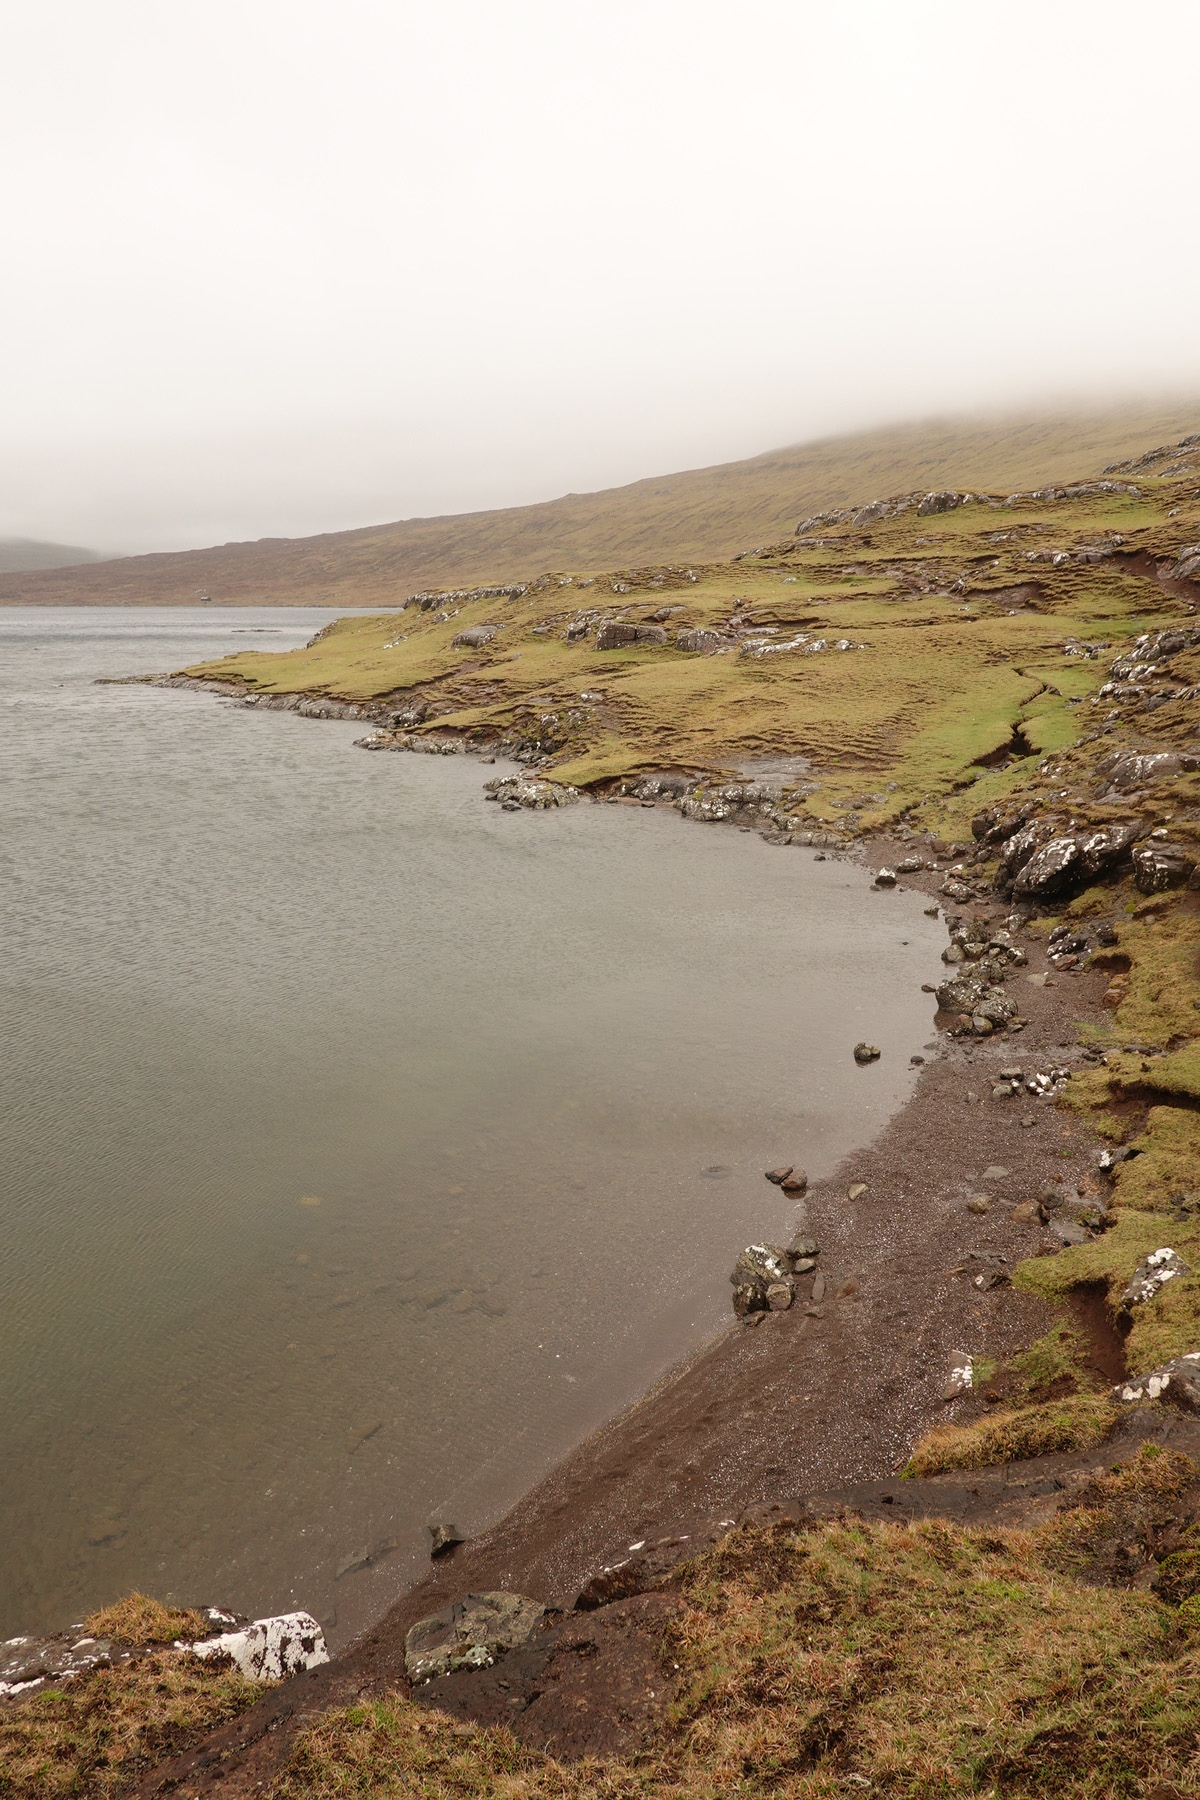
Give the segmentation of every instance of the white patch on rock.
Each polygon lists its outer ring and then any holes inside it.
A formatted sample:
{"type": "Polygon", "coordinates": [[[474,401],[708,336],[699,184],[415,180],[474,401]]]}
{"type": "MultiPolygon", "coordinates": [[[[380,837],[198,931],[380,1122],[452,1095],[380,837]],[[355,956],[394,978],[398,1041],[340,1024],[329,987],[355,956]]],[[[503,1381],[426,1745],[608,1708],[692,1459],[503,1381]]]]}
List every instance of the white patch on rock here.
{"type": "Polygon", "coordinates": [[[307,1612],[295,1612],[254,1621],[243,1629],[198,1642],[191,1646],[193,1653],[204,1659],[229,1656],[247,1679],[258,1682],[274,1681],[318,1667],[330,1660],[320,1625],[307,1612]]]}

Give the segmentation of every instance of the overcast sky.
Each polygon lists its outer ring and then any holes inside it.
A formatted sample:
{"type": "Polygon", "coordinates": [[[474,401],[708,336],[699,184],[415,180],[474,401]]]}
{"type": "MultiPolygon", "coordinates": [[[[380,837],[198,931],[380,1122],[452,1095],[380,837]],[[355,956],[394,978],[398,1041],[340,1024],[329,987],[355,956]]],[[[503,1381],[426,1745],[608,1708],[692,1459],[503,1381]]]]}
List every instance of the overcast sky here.
{"type": "Polygon", "coordinates": [[[524,501],[745,455],[839,429],[946,410],[1089,395],[1200,392],[1200,234],[1197,230],[1199,8],[1194,0],[1024,0],[987,6],[959,0],[196,0],[43,0],[5,13],[0,84],[3,403],[0,409],[0,531],[121,549],[168,548],[524,501]]]}

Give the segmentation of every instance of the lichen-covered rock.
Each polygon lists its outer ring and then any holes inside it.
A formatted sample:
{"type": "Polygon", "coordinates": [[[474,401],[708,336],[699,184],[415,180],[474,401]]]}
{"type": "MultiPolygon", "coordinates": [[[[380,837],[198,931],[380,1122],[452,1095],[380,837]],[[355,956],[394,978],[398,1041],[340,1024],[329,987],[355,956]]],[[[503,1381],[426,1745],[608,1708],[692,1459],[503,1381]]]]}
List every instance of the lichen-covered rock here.
{"type": "Polygon", "coordinates": [[[1073,836],[1059,836],[1051,839],[1033,852],[1021,868],[1014,881],[1013,889],[1014,895],[1041,898],[1059,893],[1070,885],[1079,872],[1076,868],[1081,852],[1079,840],[1073,836]]]}
{"type": "Polygon", "coordinates": [[[547,809],[576,803],[582,798],[578,790],[564,784],[517,775],[492,779],[484,784],[487,795],[509,810],[519,807],[530,809],[547,809]]]}
{"type": "Polygon", "coordinates": [[[1148,1373],[1119,1384],[1112,1391],[1112,1398],[1120,1403],[1129,1404],[1144,1401],[1162,1401],[1192,1412],[1200,1412],[1200,1352],[1187,1353],[1148,1373]]]}
{"type": "Polygon", "coordinates": [[[708,655],[715,653],[720,647],[722,640],[717,632],[704,628],[682,628],[677,631],[675,640],[677,649],[683,652],[708,655]]]}
{"type": "Polygon", "coordinates": [[[498,633],[500,627],[493,625],[481,625],[467,628],[454,635],[451,640],[452,647],[473,648],[482,648],[487,646],[498,633]]]}
{"type": "Polygon", "coordinates": [[[1138,1266],[1130,1282],[1121,1297],[1120,1308],[1125,1311],[1152,1301],[1170,1281],[1191,1274],[1190,1268],[1171,1247],[1162,1247],[1150,1253],[1138,1266]]]}
{"type": "Polygon", "coordinates": [[[994,1027],[1005,1024],[1017,1015],[1017,1005],[1007,998],[1002,987],[991,984],[977,966],[942,983],[936,988],[936,996],[940,1010],[984,1019],[994,1027]]]}
{"type": "Polygon", "coordinates": [[[1137,849],[1133,856],[1135,883],[1139,891],[1148,895],[1182,885],[1187,881],[1196,865],[1195,860],[1183,847],[1160,840],[1147,842],[1137,849]]]}
{"type": "Polygon", "coordinates": [[[508,1652],[527,1642],[546,1612],[543,1604],[529,1597],[500,1590],[467,1595],[464,1599],[413,1624],[405,1639],[405,1664],[408,1677],[414,1685],[461,1670],[488,1667],[508,1652]]]}
{"type": "Polygon", "coordinates": [[[191,1646],[192,1653],[203,1659],[229,1656],[247,1679],[258,1682],[278,1680],[318,1667],[330,1660],[320,1625],[308,1612],[295,1612],[257,1620],[244,1628],[199,1641],[191,1646]]]}

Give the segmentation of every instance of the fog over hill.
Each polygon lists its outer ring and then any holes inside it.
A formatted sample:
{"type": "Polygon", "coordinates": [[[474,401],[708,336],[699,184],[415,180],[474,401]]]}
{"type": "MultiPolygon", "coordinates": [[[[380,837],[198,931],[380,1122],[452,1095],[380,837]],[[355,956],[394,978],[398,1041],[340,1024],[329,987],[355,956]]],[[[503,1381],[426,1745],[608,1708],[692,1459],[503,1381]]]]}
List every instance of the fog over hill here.
{"type": "Polygon", "coordinates": [[[0,538],[0,573],[21,572],[64,568],[100,560],[98,553],[80,546],[51,543],[25,538],[0,538]]]}
{"type": "Polygon", "coordinates": [[[304,538],[270,538],[197,550],[84,562],[71,568],[22,565],[22,571],[0,573],[0,603],[73,604],[232,604],[395,605],[420,588],[528,578],[549,569],[595,570],[640,563],[723,559],[744,548],[789,536],[802,514],[921,487],[956,485],[999,491],[1093,475],[1106,463],[1200,428],[1200,400],[1171,406],[1128,407],[1072,417],[968,418],[896,426],[774,450],[748,460],[654,477],[591,494],[570,494],[534,505],[398,522],[304,538]]]}

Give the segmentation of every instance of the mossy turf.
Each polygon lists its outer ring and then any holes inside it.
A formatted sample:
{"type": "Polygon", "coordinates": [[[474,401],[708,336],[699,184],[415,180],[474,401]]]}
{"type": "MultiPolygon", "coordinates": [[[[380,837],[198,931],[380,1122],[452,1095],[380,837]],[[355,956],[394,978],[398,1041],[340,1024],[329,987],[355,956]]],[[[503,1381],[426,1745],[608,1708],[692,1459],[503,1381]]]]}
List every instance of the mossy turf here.
{"type": "Polygon", "coordinates": [[[0,1800],[118,1800],[132,1791],[140,1775],[151,1765],[188,1749],[216,1727],[253,1705],[264,1691],[230,1665],[204,1662],[167,1651],[147,1654],[108,1669],[98,1668],[57,1688],[47,1688],[19,1704],[0,1708],[0,1800]]]}
{"type": "MultiPolygon", "coordinates": [[[[1100,1523],[1159,1513],[1197,1473],[1185,1459],[1142,1459],[1109,1489],[1098,1486],[1086,1511],[1059,1519],[1042,1533],[978,1532],[931,1521],[909,1527],[840,1522],[787,1536],[741,1531],[685,1573],[680,1614],[663,1630],[662,1675],[676,1693],[666,1722],[634,1759],[563,1764],[520,1745],[508,1732],[462,1725],[394,1695],[328,1714],[301,1735],[289,1765],[270,1791],[270,1800],[373,1800],[418,1794],[425,1800],[716,1800],[735,1795],[821,1800],[860,1791],[900,1797],[999,1795],[1107,1800],[1149,1793],[1157,1781],[1184,1795],[1200,1792],[1200,1643],[1189,1605],[1168,1605],[1175,1577],[1166,1570],[1163,1595],[1085,1581],[1100,1523]]],[[[1180,1568],[1175,1586],[1190,1593],[1190,1569],[1180,1568]]]]}
{"type": "Polygon", "coordinates": [[[997,1410],[965,1425],[950,1425],[935,1429],[919,1440],[903,1472],[907,1477],[921,1477],[954,1471],[981,1468],[1056,1452],[1067,1452],[1093,1448],[1112,1434],[1119,1415],[1108,1400],[1085,1396],[1071,1396],[1055,1401],[1011,1411],[997,1410]]]}

